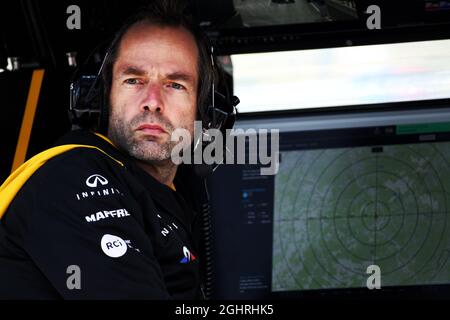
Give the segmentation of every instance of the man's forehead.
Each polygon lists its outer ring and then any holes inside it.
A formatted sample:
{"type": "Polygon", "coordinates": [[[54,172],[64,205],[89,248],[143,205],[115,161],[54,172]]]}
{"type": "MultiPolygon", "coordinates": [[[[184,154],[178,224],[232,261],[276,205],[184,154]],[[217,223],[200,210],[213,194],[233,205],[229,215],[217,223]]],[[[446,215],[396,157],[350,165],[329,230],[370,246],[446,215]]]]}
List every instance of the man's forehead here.
{"type": "Polygon", "coordinates": [[[125,43],[128,44],[134,40],[139,39],[138,42],[148,40],[154,40],[158,39],[161,40],[170,37],[173,44],[181,43],[193,53],[195,53],[197,57],[199,53],[198,45],[193,34],[185,28],[181,26],[165,26],[142,21],[130,26],[121,38],[118,48],[120,52],[125,43]]]}
{"type": "Polygon", "coordinates": [[[162,26],[146,23],[140,23],[130,27],[123,36],[118,46],[117,56],[114,65],[118,72],[137,71],[146,71],[151,63],[150,56],[153,52],[152,48],[147,45],[153,41],[163,41],[167,47],[167,50],[162,57],[167,63],[168,73],[183,73],[188,74],[195,71],[194,77],[198,74],[199,68],[199,51],[195,39],[191,33],[182,27],[162,26]],[[188,63],[190,57],[195,59],[195,63],[188,63]],[[149,52],[149,56],[142,56],[144,52],[149,52]],[[146,51],[143,51],[139,48],[147,46],[146,51]],[[158,30],[163,33],[157,34],[158,30]],[[141,57],[140,61],[135,58],[141,57]]]}

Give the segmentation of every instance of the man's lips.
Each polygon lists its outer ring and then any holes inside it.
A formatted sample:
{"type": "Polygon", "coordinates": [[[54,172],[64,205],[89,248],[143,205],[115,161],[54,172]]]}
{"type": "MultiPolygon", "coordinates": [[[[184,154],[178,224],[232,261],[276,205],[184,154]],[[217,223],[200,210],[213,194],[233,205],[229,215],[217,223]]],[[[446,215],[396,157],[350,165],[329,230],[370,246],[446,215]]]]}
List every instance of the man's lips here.
{"type": "Polygon", "coordinates": [[[157,134],[166,133],[166,132],[161,126],[154,124],[143,124],[136,129],[139,131],[141,131],[148,134],[157,134]]]}

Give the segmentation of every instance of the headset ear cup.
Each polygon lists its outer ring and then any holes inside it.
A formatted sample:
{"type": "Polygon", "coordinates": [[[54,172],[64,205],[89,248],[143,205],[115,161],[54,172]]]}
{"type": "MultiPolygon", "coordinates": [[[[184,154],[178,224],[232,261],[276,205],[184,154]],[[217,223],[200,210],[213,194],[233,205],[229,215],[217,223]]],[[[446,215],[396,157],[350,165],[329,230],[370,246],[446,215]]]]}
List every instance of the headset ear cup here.
{"type": "Polygon", "coordinates": [[[109,119],[109,107],[107,103],[108,100],[104,93],[108,91],[105,87],[104,77],[104,67],[112,49],[119,39],[115,37],[108,47],[98,70],[94,72],[94,64],[90,64],[90,59],[94,57],[98,58],[95,64],[96,68],[99,61],[101,48],[104,46],[105,42],[97,46],[95,50],[87,57],[87,61],[74,74],[74,80],[71,85],[71,91],[70,110],[73,123],[82,128],[90,130],[95,130],[101,133],[106,133],[109,119]],[[81,68],[87,68],[83,72],[81,68]]]}
{"type": "Polygon", "coordinates": [[[98,130],[99,126],[99,119],[101,116],[103,104],[103,98],[102,89],[99,85],[99,81],[97,77],[92,75],[83,75],[71,83],[70,92],[70,116],[73,124],[77,127],[88,129],[94,129],[98,130]]]}
{"type": "Polygon", "coordinates": [[[76,79],[70,82],[69,100],[69,108],[68,113],[69,119],[73,129],[78,128],[82,125],[79,122],[79,118],[77,114],[77,107],[79,104],[79,83],[78,79],[76,79]]]}

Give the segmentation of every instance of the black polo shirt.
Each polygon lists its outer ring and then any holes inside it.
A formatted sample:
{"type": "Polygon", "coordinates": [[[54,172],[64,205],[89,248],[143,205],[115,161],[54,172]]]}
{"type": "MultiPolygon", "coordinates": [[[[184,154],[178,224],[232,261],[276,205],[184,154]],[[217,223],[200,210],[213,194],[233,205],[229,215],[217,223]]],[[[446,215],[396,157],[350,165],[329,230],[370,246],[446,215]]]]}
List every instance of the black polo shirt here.
{"type": "Polygon", "coordinates": [[[48,298],[81,299],[201,299],[199,258],[192,235],[199,232],[192,229],[198,219],[198,203],[191,198],[195,193],[200,194],[203,190],[193,190],[182,178],[196,179],[191,173],[179,172],[175,180],[176,191],[160,183],[104,139],[90,132],[80,130],[71,132],[61,139],[57,144],[83,144],[97,146],[109,155],[95,149],[77,148],[52,158],[32,175],[19,192],[0,222],[0,298],[15,299],[44,299],[48,298]],[[116,160],[122,162],[124,166],[119,165],[116,160]]]}

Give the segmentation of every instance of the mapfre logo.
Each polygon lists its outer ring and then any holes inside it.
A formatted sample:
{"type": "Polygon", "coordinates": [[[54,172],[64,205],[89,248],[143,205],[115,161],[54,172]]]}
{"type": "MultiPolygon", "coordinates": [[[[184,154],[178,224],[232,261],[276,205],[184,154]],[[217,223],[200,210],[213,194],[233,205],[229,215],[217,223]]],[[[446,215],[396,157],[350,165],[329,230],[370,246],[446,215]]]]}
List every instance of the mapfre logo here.
{"type": "Polygon", "coordinates": [[[86,184],[88,187],[95,188],[99,186],[99,185],[103,186],[107,184],[108,184],[108,180],[104,177],[98,174],[96,174],[89,176],[86,180],[86,184]]]}
{"type": "Polygon", "coordinates": [[[127,245],[125,241],[121,238],[117,236],[109,234],[106,234],[102,237],[101,242],[101,247],[104,253],[108,256],[113,258],[117,258],[123,256],[127,251],[128,246],[127,245]]]}
{"type": "Polygon", "coordinates": [[[95,222],[96,222],[103,219],[114,218],[121,218],[130,216],[130,215],[126,209],[116,209],[118,210],[105,211],[107,210],[97,212],[97,213],[86,216],[85,217],[85,218],[88,223],[95,222]]]}

